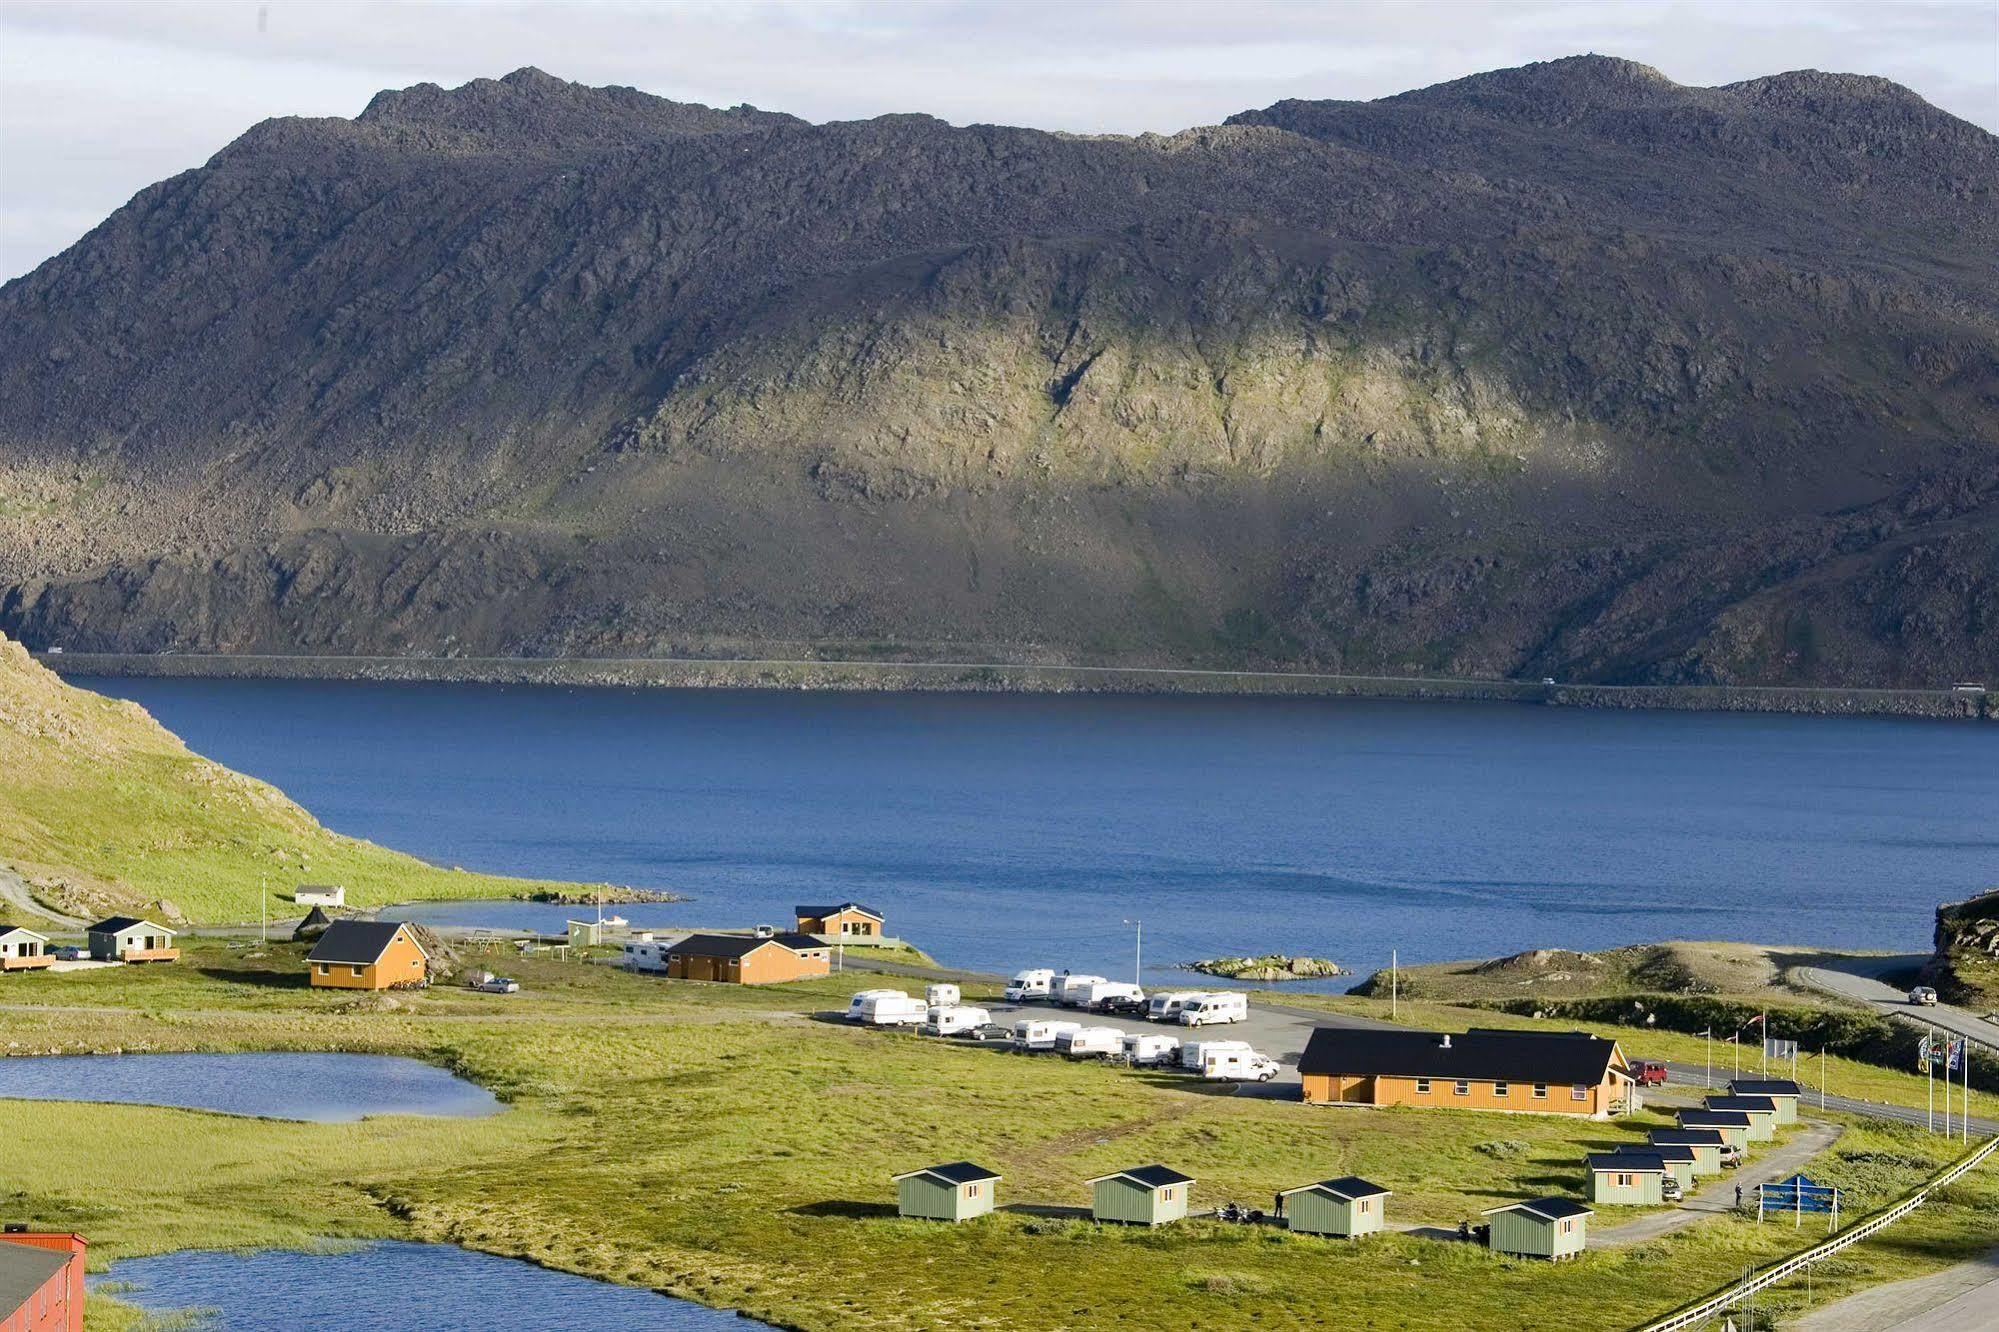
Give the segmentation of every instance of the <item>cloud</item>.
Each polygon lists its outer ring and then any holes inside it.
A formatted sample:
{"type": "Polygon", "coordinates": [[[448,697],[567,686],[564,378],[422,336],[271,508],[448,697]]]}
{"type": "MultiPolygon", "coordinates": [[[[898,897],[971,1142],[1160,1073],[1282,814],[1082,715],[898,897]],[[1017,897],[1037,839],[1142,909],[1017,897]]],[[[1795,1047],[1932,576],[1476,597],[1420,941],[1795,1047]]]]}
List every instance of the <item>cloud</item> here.
{"type": "Polygon", "coordinates": [[[491,0],[425,0],[420,3],[212,0],[173,4],[80,0],[11,0],[0,12],[0,277],[28,271],[151,182],[197,165],[256,121],[276,114],[354,115],[377,90],[426,80],[450,85],[532,64],[571,80],[632,85],[669,97],[725,105],[747,102],[823,121],[918,109],[958,123],[999,122],[1083,132],[1173,131],[1287,97],[1372,98],[1488,69],[1593,50],[1640,60],[1687,84],[1715,84],[1802,67],[1886,75],[1960,116],[1999,130],[1999,7],[1986,0],[1762,0],[1521,0],[1507,4],[1357,0],[1315,6],[1262,0],[1095,0],[1000,5],[959,0],[491,0]]]}

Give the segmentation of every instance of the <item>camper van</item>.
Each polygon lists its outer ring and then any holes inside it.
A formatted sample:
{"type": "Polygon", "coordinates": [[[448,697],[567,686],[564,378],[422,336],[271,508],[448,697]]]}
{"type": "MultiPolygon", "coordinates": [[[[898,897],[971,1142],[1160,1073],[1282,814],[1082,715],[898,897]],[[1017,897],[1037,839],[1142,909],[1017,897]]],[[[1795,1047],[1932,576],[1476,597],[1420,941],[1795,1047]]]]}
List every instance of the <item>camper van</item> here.
{"type": "Polygon", "coordinates": [[[961,1001],[961,990],[957,984],[947,983],[937,983],[926,986],[925,1003],[931,1007],[958,1005],[961,1001]]]}
{"type": "Polygon", "coordinates": [[[1073,1007],[1084,1007],[1087,1003],[1088,992],[1091,986],[1106,981],[1105,977],[1094,975],[1067,974],[1059,978],[1052,991],[1051,997],[1062,1006],[1073,1007]]]}
{"type": "Polygon", "coordinates": [[[1197,992],[1176,991],[1152,994],[1148,1002],[1146,1017],[1152,1021],[1177,1023],[1181,1012],[1188,1001],[1201,995],[1197,992]]]}
{"type": "Polygon", "coordinates": [[[1246,1046],[1238,1049],[1215,1049],[1212,1043],[1204,1051],[1199,1068],[1202,1076],[1209,1080],[1250,1081],[1269,1082],[1282,1070],[1276,1062],[1246,1046]]]}
{"type": "Polygon", "coordinates": [[[1055,1048],[1057,1039],[1063,1032],[1079,1029],[1082,1024],[1060,1020],[1040,1019],[1023,1019],[1014,1023],[1013,1032],[1016,1043],[1024,1050],[1051,1050],[1055,1048]]]}
{"type": "Polygon", "coordinates": [[[1193,996],[1184,1005],[1179,1016],[1180,1024],[1192,1027],[1245,1021],[1247,1017],[1247,1004],[1245,995],[1235,992],[1210,992],[1193,996]]]}
{"type": "Polygon", "coordinates": [[[872,990],[856,994],[850,1002],[848,1017],[850,1021],[876,1026],[915,1026],[924,1022],[927,1016],[927,1008],[922,1002],[898,990],[872,990]]]}
{"type": "Polygon", "coordinates": [[[991,1024],[991,1013],[983,1007],[956,1005],[939,1005],[929,1008],[926,1021],[920,1029],[924,1034],[950,1036],[991,1024]]]}
{"type": "Polygon", "coordinates": [[[1124,1034],[1122,1038],[1123,1053],[1130,1064],[1136,1067],[1178,1066],[1181,1041],[1176,1037],[1160,1033],[1137,1032],[1124,1034]]]}
{"type": "Polygon", "coordinates": [[[1003,991],[1006,1001],[1017,1003],[1030,1000],[1049,998],[1054,979],[1054,972],[1049,969],[1029,969],[1016,972],[1003,991]]]}
{"type": "Polygon", "coordinates": [[[1181,1067],[1190,1071],[1202,1071],[1211,1059],[1230,1053],[1253,1054],[1253,1050],[1247,1042],[1238,1040],[1214,1040],[1210,1041],[1185,1041],[1180,1045],[1179,1058],[1181,1067]]]}
{"type": "Polygon", "coordinates": [[[1145,996],[1140,986],[1133,983],[1104,980],[1091,985],[1085,993],[1085,1006],[1094,1011],[1104,1012],[1113,1011],[1140,1013],[1144,1012],[1145,996]]]}
{"type": "Polygon", "coordinates": [[[1057,1052],[1073,1058],[1094,1057],[1121,1053],[1124,1033],[1115,1028],[1079,1026],[1056,1035],[1055,1048],[1057,1052]]]}

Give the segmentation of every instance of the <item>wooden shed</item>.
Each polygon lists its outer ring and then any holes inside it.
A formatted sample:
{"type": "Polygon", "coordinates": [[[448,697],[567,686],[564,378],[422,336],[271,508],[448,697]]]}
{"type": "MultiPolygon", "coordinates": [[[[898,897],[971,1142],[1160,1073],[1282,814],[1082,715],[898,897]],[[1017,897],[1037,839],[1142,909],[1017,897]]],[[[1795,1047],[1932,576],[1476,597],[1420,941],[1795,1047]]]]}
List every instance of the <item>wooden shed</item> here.
{"type": "Polygon", "coordinates": [[[806,934],[836,936],[851,938],[881,938],[885,929],[885,918],[879,911],[855,902],[821,905],[795,905],[794,910],[797,931],[806,934]]]}
{"type": "Polygon", "coordinates": [[[300,906],[342,908],[346,905],[344,885],[302,884],[294,888],[293,901],[300,906]]]}
{"type": "Polygon", "coordinates": [[[416,988],[427,984],[429,955],[406,922],[345,919],[332,922],[306,957],[312,987],[379,991],[391,988],[416,988]]]}
{"type": "Polygon", "coordinates": [[[1719,1174],[1723,1168],[1720,1157],[1725,1140],[1720,1130],[1699,1128],[1664,1128],[1652,1130],[1648,1135],[1648,1142],[1655,1147],[1680,1147],[1693,1153],[1692,1175],[1698,1176],[1719,1174]]]}
{"type": "Polygon", "coordinates": [[[1188,1212],[1190,1190],[1194,1179],[1162,1165],[1152,1164],[1108,1174],[1085,1181],[1093,1187],[1093,1216],[1096,1220],[1148,1225],[1160,1225],[1184,1218],[1188,1212]]]}
{"type": "Polygon", "coordinates": [[[1662,1181],[1668,1172],[1665,1163],[1657,1155],[1632,1152],[1594,1154],[1586,1158],[1589,1201],[1601,1205],[1658,1205],[1663,1202],[1662,1181]]]}
{"type": "Polygon", "coordinates": [[[996,1184],[1002,1178],[999,1174],[967,1161],[958,1161],[898,1174],[892,1177],[898,1188],[898,1212],[900,1216],[960,1222],[992,1212],[996,1204],[996,1184]]]}
{"type": "Polygon", "coordinates": [[[1727,1086],[1731,1095],[1769,1098],[1776,1107],[1776,1123],[1781,1126],[1797,1122],[1801,1088],[1797,1082],[1787,1079],[1732,1079],[1727,1086]]]}
{"type": "Polygon", "coordinates": [[[1283,1191],[1277,1195],[1281,1211],[1290,1230],[1352,1239],[1362,1235],[1380,1232],[1385,1229],[1385,1201],[1391,1191],[1358,1177],[1348,1176],[1316,1182],[1283,1191]]]}
{"type": "Polygon", "coordinates": [[[666,951],[666,971],[669,978],[749,984],[778,983],[830,974],[830,953],[825,943],[809,935],[781,933],[767,936],[695,934],[674,942],[666,951]]]}
{"type": "Polygon", "coordinates": [[[0,972],[46,968],[54,960],[49,950],[47,936],[16,926],[0,926],[0,972]]]}
{"type": "Polygon", "coordinates": [[[1747,1115],[1749,1119],[1748,1140],[1752,1142],[1773,1140],[1778,1122],[1778,1108],[1775,1100],[1771,1097],[1739,1095],[1718,1096],[1710,1095],[1705,1098],[1705,1108],[1712,1111],[1733,1112],[1747,1115]]]}
{"type": "Polygon", "coordinates": [[[1496,1252],[1555,1260],[1571,1258],[1586,1248],[1587,1220],[1594,1212],[1586,1205],[1569,1198],[1549,1197],[1485,1210],[1483,1214],[1490,1219],[1489,1247],[1496,1252]]]}
{"type": "Polygon", "coordinates": [[[1746,1150],[1751,1127],[1750,1117],[1740,1112],[1703,1109],[1682,1109],[1677,1112],[1678,1126],[1683,1129],[1710,1129],[1720,1133],[1725,1143],[1739,1150],[1746,1150]]]}
{"type": "Polygon", "coordinates": [[[1627,1147],[1619,1149],[1620,1153],[1640,1153],[1658,1157],[1666,1166],[1668,1175],[1677,1182],[1684,1196],[1692,1187],[1695,1174],[1696,1152],[1693,1147],[1680,1144],[1667,1144],[1649,1143],[1642,1147],[1627,1147]]]}
{"type": "Polygon", "coordinates": [[[173,942],[176,932],[141,918],[115,916],[89,926],[87,933],[89,951],[93,959],[124,962],[175,961],[180,955],[173,942]]]}

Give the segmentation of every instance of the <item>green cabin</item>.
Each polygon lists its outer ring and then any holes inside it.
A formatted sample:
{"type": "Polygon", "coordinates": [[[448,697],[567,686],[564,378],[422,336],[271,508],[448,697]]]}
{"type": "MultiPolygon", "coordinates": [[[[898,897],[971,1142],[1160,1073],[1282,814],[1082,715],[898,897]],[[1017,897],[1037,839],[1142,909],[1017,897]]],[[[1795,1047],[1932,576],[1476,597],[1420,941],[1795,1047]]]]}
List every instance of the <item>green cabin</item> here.
{"type": "Polygon", "coordinates": [[[1490,1219],[1489,1247],[1494,1251],[1511,1255],[1559,1260],[1573,1257],[1586,1247],[1587,1218],[1594,1214],[1589,1207],[1572,1199],[1549,1197],[1486,1210],[1483,1214],[1490,1219]]]}
{"type": "Polygon", "coordinates": [[[898,1188],[898,1212],[900,1216],[960,1222],[993,1212],[996,1201],[996,1185],[1001,1175],[967,1161],[959,1161],[902,1173],[892,1177],[898,1188]]]}
{"type": "Polygon", "coordinates": [[[1748,1141],[1769,1141],[1774,1138],[1778,1120],[1777,1103],[1770,1097],[1733,1095],[1723,1096],[1710,1095],[1705,1098],[1705,1107],[1711,1111],[1740,1113],[1749,1117],[1748,1141]]]}
{"type": "Polygon", "coordinates": [[[1801,1088],[1797,1082],[1789,1079],[1732,1079],[1727,1086],[1732,1096],[1751,1096],[1768,1098],[1775,1104],[1777,1125],[1788,1125],[1797,1121],[1801,1088]]]}
{"type": "Polygon", "coordinates": [[[1655,1206],[1663,1203],[1663,1180],[1668,1171],[1665,1163],[1656,1155],[1632,1152],[1590,1155],[1586,1160],[1589,1200],[1598,1205],[1655,1206]]]}
{"type": "Polygon", "coordinates": [[[1093,1216],[1095,1220],[1154,1226],[1179,1220],[1187,1216],[1192,1178],[1156,1163],[1093,1178],[1087,1181],[1093,1188],[1093,1216]]]}
{"type": "Polygon", "coordinates": [[[1722,1172],[1721,1155],[1724,1139],[1720,1130],[1692,1128],[1654,1129],[1648,1134],[1648,1142],[1655,1147],[1681,1147],[1693,1153],[1692,1176],[1716,1175],[1722,1172]]]}
{"type": "Polygon", "coordinates": [[[1695,1173],[1696,1156],[1694,1148],[1680,1144],[1652,1143],[1642,1147],[1619,1148],[1620,1153],[1633,1152],[1657,1157],[1664,1163],[1668,1175],[1678,1183],[1683,1197],[1691,1191],[1695,1173]]]}
{"type": "Polygon", "coordinates": [[[1682,1109],[1677,1112],[1678,1126],[1683,1129],[1709,1129],[1719,1132],[1725,1145],[1734,1146],[1739,1152],[1747,1149],[1751,1128],[1750,1116],[1739,1112],[1704,1109],[1682,1109]]]}
{"type": "Polygon", "coordinates": [[[1352,1239],[1362,1235],[1380,1232],[1385,1229],[1385,1201],[1391,1191],[1357,1177],[1350,1176],[1326,1180],[1286,1190],[1278,1194],[1279,1209],[1290,1230],[1352,1239]]]}

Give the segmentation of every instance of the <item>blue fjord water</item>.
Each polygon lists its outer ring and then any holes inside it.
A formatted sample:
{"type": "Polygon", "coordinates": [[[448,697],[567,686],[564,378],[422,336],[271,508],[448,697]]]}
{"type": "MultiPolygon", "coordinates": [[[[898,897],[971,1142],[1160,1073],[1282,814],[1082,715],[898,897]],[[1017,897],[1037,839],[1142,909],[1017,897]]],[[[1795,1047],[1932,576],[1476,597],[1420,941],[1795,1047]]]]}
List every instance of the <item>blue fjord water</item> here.
{"type": "Polygon", "coordinates": [[[491,1092],[446,1070],[406,1057],[337,1053],[261,1053],[22,1056],[0,1059],[0,1098],[166,1105],[242,1115],[324,1122],[345,1122],[380,1114],[478,1116],[496,1113],[501,1107],[491,1092]]]}
{"type": "MultiPolygon", "coordinates": [[[[697,898],[687,905],[617,908],[641,925],[787,923],[793,903],[855,898],[888,912],[890,928],[951,964],[1005,970],[1032,964],[1129,974],[1136,918],[1144,921],[1147,981],[1188,980],[1168,964],[1220,953],[1283,951],[1329,956],[1364,974],[1398,948],[1405,962],[1684,937],[1911,950],[1927,948],[1933,905],[1999,882],[1999,728],[1971,723],[1269,698],[817,693],[85,678],[77,683],[139,701],[203,753],[277,783],[333,827],[446,863],[495,871],[676,889],[697,898]]],[[[491,903],[411,911],[431,920],[555,927],[578,910],[491,903]]]]}

